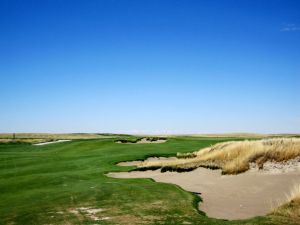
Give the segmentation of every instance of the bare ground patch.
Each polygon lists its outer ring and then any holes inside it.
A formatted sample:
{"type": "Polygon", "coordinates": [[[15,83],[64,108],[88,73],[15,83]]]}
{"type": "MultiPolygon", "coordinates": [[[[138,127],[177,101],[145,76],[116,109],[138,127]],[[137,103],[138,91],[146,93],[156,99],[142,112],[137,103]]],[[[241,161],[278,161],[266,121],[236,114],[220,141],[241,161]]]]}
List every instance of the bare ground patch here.
{"type": "MultiPolygon", "coordinates": [[[[106,211],[106,209],[89,207],[78,207],[80,208],[69,209],[68,212],[76,216],[81,220],[82,220],[85,218],[90,219],[88,220],[99,221],[112,219],[110,217],[102,215],[102,212],[106,211]]],[[[62,213],[60,212],[56,212],[60,214],[62,213]]]]}

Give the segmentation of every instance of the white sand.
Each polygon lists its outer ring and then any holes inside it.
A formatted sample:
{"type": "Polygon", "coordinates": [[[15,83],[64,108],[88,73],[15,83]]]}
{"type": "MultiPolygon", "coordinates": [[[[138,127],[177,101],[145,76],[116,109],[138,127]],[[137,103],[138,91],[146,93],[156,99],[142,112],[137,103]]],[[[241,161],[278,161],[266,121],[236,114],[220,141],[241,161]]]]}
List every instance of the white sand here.
{"type": "Polygon", "coordinates": [[[38,146],[51,144],[65,142],[72,141],[70,140],[58,140],[56,141],[46,142],[34,144],[34,145],[38,146]]]}

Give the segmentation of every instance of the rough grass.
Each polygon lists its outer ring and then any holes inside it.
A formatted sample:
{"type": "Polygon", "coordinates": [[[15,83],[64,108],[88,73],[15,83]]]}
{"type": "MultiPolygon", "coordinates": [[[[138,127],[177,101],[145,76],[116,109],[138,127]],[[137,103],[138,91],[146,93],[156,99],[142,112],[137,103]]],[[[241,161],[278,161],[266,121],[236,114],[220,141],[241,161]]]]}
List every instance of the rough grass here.
{"type": "Polygon", "coordinates": [[[224,174],[235,174],[247,171],[251,162],[253,162],[257,164],[259,168],[263,168],[264,163],[268,161],[283,162],[300,156],[300,138],[272,138],[274,139],[235,141],[219,143],[192,153],[177,153],[177,159],[165,161],[156,161],[146,162],[140,165],[140,169],[145,169],[149,167],[161,167],[163,171],[171,170],[172,171],[185,171],[197,168],[198,167],[205,167],[215,169],[220,168],[224,174]]]}
{"type": "Polygon", "coordinates": [[[276,220],[278,224],[279,222],[283,224],[292,223],[299,224],[300,222],[300,185],[295,185],[295,186],[287,196],[287,203],[275,209],[270,215],[275,222],[276,220]]]}
{"type": "Polygon", "coordinates": [[[94,139],[99,139],[117,137],[123,137],[127,138],[131,136],[127,135],[109,134],[103,133],[99,134],[95,133],[96,134],[90,133],[0,133],[0,143],[29,143],[34,144],[36,143],[47,142],[65,139],[70,140],[94,139]]]}
{"type": "Polygon", "coordinates": [[[33,138],[35,139],[28,138],[24,139],[16,138],[12,139],[8,138],[0,138],[0,143],[29,143],[33,144],[40,143],[44,142],[53,141],[53,139],[47,139],[33,138]]]}
{"type": "Polygon", "coordinates": [[[113,134],[103,133],[0,133],[0,140],[1,138],[12,139],[14,138],[19,139],[65,139],[70,139],[74,140],[79,139],[92,139],[105,138],[109,138],[119,136],[124,136],[126,137],[130,135],[113,134]]]}

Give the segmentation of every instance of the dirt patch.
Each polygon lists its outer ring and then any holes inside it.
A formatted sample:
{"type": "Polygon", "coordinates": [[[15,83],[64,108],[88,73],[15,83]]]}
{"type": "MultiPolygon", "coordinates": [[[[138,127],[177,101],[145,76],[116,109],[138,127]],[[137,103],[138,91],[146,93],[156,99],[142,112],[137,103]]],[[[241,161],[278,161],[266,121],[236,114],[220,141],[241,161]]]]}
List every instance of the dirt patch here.
{"type": "Polygon", "coordinates": [[[78,207],[80,208],[70,209],[69,212],[77,216],[82,215],[83,215],[89,218],[90,219],[95,221],[108,220],[111,218],[109,217],[102,216],[98,213],[105,211],[105,210],[100,208],[82,207],[78,207]]]}
{"type": "MultiPolygon", "coordinates": [[[[300,170],[295,167],[292,171],[284,167],[279,174],[273,169],[269,170],[270,165],[266,164],[265,170],[259,170],[254,168],[244,173],[236,175],[222,175],[220,170],[211,170],[203,168],[198,168],[193,171],[180,173],[174,172],[169,172],[161,173],[160,170],[150,171],[139,171],[115,173],[109,173],[108,176],[116,178],[151,178],[158,182],[170,183],[178,185],[184,189],[191,192],[197,193],[202,197],[203,201],[199,205],[200,210],[204,211],[209,217],[228,219],[244,219],[253,217],[266,215],[274,208],[287,201],[286,196],[290,191],[294,185],[300,183],[300,170]]],[[[269,163],[273,167],[274,163],[269,163]]]]}

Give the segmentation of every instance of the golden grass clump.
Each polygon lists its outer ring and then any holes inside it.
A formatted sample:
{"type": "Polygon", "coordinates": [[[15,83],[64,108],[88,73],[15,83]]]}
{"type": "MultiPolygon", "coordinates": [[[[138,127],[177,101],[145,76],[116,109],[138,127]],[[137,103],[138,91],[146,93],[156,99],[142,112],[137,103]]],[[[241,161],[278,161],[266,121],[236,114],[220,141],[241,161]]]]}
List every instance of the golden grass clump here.
{"type": "Polygon", "coordinates": [[[273,216],[279,217],[296,219],[299,223],[300,215],[300,185],[295,185],[293,189],[291,191],[287,196],[287,203],[284,204],[274,210],[273,211],[270,215],[273,216]]]}
{"type": "Polygon", "coordinates": [[[148,162],[146,161],[139,166],[142,169],[162,167],[162,171],[170,170],[171,171],[184,171],[194,169],[198,167],[220,168],[224,174],[235,174],[247,171],[250,167],[249,163],[256,163],[259,168],[262,169],[265,162],[269,161],[276,162],[283,162],[300,156],[300,138],[274,138],[272,139],[255,140],[251,141],[247,140],[243,141],[233,141],[220,143],[200,150],[192,153],[182,154],[178,154],[175,160],[156,161],[148,162]]]}

